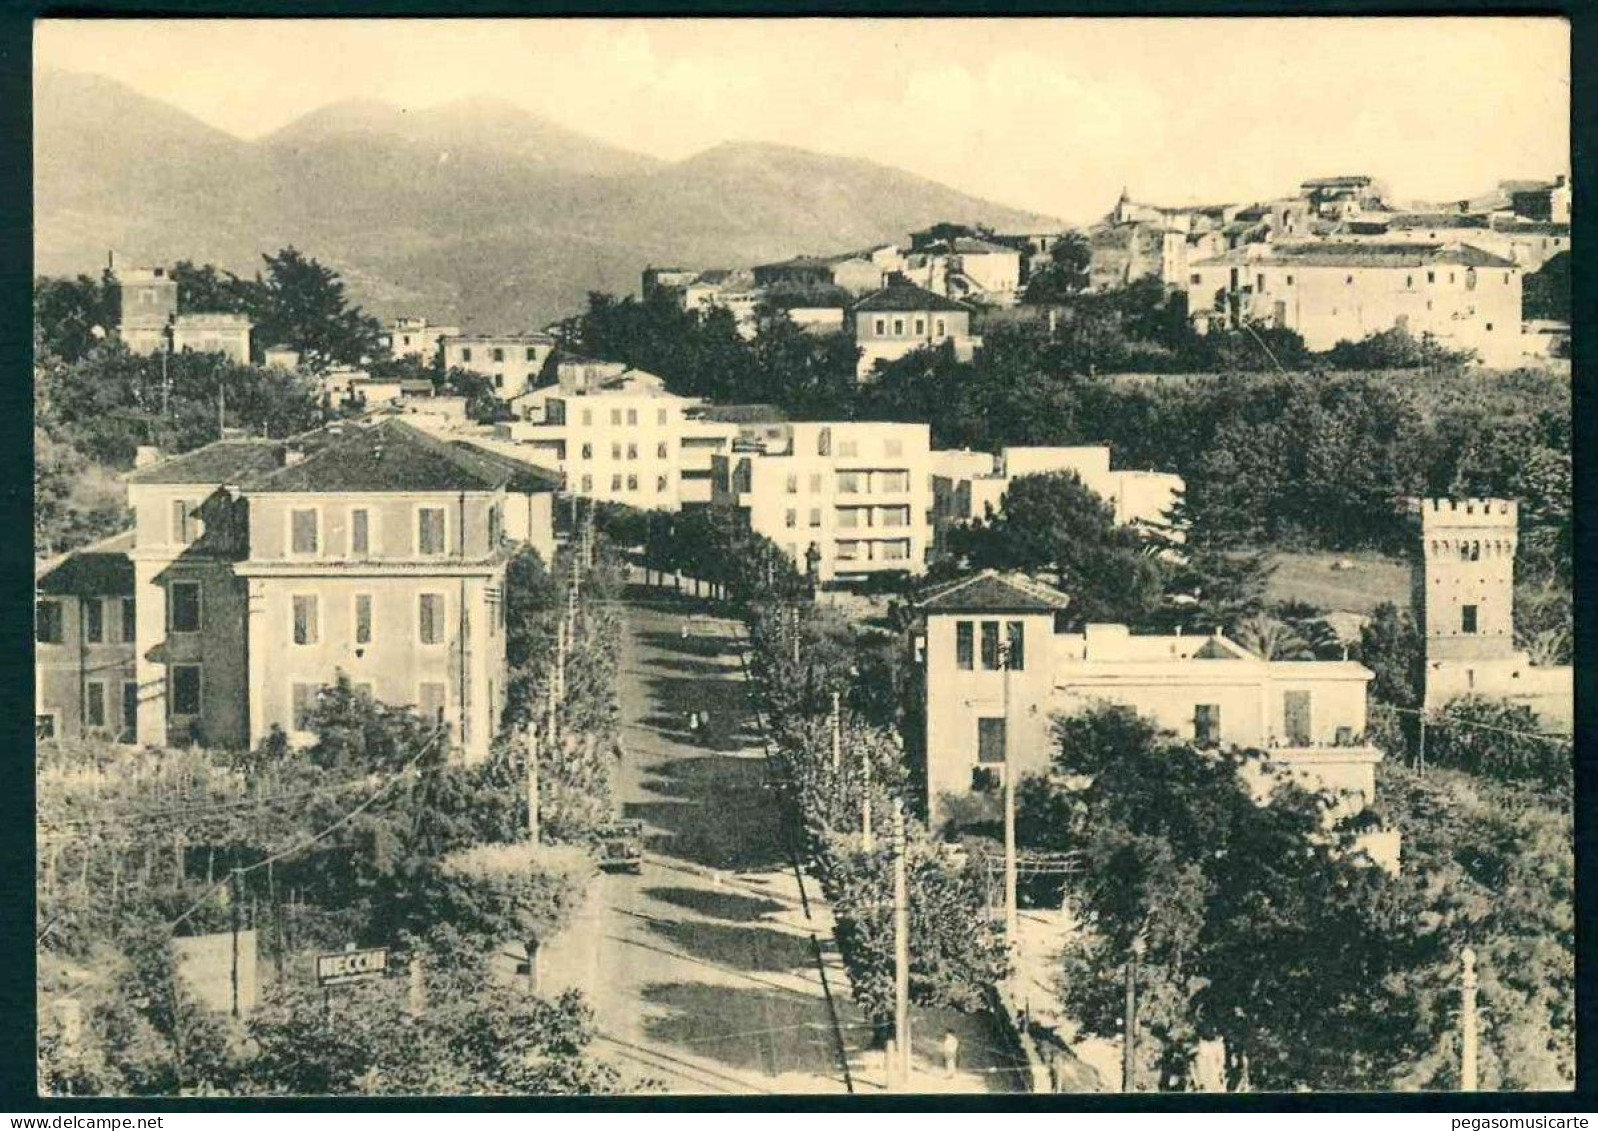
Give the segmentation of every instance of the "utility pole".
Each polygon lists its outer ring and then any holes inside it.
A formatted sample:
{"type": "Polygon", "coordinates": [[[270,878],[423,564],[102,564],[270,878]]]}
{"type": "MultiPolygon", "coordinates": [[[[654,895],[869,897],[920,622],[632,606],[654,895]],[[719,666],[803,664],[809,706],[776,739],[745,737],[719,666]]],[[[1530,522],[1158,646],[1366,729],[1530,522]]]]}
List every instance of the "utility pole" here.
{"type": "Polygon", "coordinates": [[[553,696],[563,701],[566,694],[566,671],[569,627],[567,621],[563,620],[557,623],[557,640],[555,676],[552,691],[553,696]]]}
{"type": "Polygon", "coordinates": [[[1477,975],[1475,963],[1476,955],[1473,949],[1467,947],[1462,951],[1461,1002],[1461,1071],[1460,1090],[1464,1092],[1475,1092],[1478,1088],[1477,975]]]}
{"type": "Polygon", "coordinates": [[[1423,707],[1419,714],[1419,729],[1417,759],[1417,770],[1424,775],[1425,765],[1426,725],[1426,715],[1423,707]]]}
{"type": "Polygon", "coordinates": [[[547,708],[548,718],[546,731],[553,754],[558,750],[560,738],[559,731],[558,709],[559,703],[555,693],[555,688],[553,684],[549,687],[547,708]]]}
{"type": "Polygon", "coordinates": [[[894,817],[895,857],[894,878],[895,1010],[895,1039],[899,1062],[897,1075],[902,1088],[909,1090],[912,1059],[910,1045],[909,972],[909,926],[907,870],[907,835],[903,804],[900,800],[895,806],[894,817]]]}
{"type": "Polygon", "coordinates": [[[1137,1008],[1136,1003],[1136,967],[1144,952],[1145,946],[1144,938],[1140,935],[1131,942],[1130,954],[1125,967],[1125,993],[1123,1047],[1123,1092],[1136,1091],[1137,1008]]]}
{"type": "Polygon", "coordinates": [[[1012,655],[1010,644],[1006,641],[1000,644],[999,657],[1002,666],[1003,736],[1004,747],[1003,754],[1004,778],[1003,784],[1005,865],[1004,886],[1006,943],[1013,963],[1019,950],[1019,933],[1017,887],[1017,853],[1015,819],[1016,797],[1015,785],[1016,769],[1012,755],[1012,728],[1010,716],[1012,655]]]}
{"type": "Polygon", "coordinates": [[[528,838],[535,846],[539,841],[539,743],[536,723],[530,721],[527,728],[526,740],[527,750],[526,797],[528,816],[528,838]]]}
{"type": "Polygon", "coordinates": [[[835,782],[841,769],[841,713],[840,692],[832,691],[831,696],[830,731],[831,735],[831,761],[835,782]]]}
{"type": "Polygon", "coordinates": [[[235,867],[230,874],[231,934],[231,1016],[237,1020],[241,1015],[240,1002],[240,938],[242,902],[242,871],[235,867]]]}
{"type": "Polygon", "coordinates": [[[867,853],[874,851],[871,785],[871,761],[869,743],[862,743],[862,850],[867,853]]]}

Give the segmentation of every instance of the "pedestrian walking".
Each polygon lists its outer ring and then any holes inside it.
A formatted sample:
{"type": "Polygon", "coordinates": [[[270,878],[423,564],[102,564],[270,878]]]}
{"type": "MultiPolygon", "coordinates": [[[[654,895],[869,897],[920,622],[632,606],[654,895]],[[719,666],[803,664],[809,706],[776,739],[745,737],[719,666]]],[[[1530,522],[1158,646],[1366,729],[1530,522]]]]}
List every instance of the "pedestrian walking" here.
{"type": "Polygon", "coordinates": [[[691,711],[689,717],[689,728],[690,732],[696,735],[699,733],[701,724],[700,715],[698,711],[691,711]]]}
{"type": "Polygon", "coordinates": [[[688,622],[685,620],[680,623],[680,638],[686,640],[689,634],[688,629],[688,622]]]}
{"type": "Polygon", "coordinates": [[[952,1079],[956,1075],[958,1053],[960,1041],[952,1030],[946,1030],[941,1045],[944,1064],[944,1073],[946,1078],[952,1079]]]}

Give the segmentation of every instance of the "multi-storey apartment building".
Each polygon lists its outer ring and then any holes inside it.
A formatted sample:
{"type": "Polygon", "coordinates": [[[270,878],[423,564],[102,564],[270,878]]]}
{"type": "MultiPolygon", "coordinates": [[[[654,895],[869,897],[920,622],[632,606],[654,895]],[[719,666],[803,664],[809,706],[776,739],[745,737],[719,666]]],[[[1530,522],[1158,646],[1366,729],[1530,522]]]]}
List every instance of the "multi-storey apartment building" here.
{"type": "Polygon", "coordinates": [[[918,604],[922,622],[911,638],[921,673],[920,727],[911,733],[925,760],[929,811],[937,822],[951,799],[1000,785],[1007,768],[1020,775],[1047,772],[1052,754],[1051,721],[1103,702],[1127,705],[1168,731],[1202,746],[1233,746],[1265,750],[1273,763],[1309,787],[1340,792],[1342,811],[1356,810],[1374,797],[1374,768],[1383,755],[1366,741],[1366,687],[1373,673],[1353,661],[1266,661],[1221,635],[1134,635],[1123,625],[1091,625],[1064,632],[1068,595],[1024,576],[989,570],[936,588],[918,604]]]}
{"type": "Polygon", "coordinates": [[[674,510],[683,506],[710,502],[712,457],[731,448],[741,431],[741,424],[714,419],[700,400],[671,394],[660,377],[615,363],[563,359],[558,365],[558,382],[521,399],[516,406],[528,419],[499,426],[500,438],[526,451],[526,458],[563,472],[569,492],[586,497],[623,503],[640,508],[674,510]]]}
{"type": "Polygon", "coordinates": [[[780,438],[740,445],[740,449],[715,457],[713,504],[739,509],[750,528],[783,548],[802,571],[814,556],[818,582],[857,581],[879,573],[923,573],[930,539],[930,438],[927,424],[846,422],[786,424],[780,438]]]}
{"type": "Polygon", "coordinates": [[[91,554],[75,555],[40,578],[41,673],[40,725],[70,734],[75,713],[92,729],[102,712],[90,692],[73,690],[71,664],[113,672],[105,692],[107,725],[143,744],[201,743],[230,749],[257,744],[275,728],[301,739],[318,690],[344,672],[358,687],[389,704],[409,705],[450,726],[453,742],[470,758],[486,756],[504,698],[503,569],[518,541],[550,547],[554,477],[465,445],[433,439],[397,419],[366,426],[337,426],[290,441],[229,440],[135,470],[127,480],[136,525],[127,542],[93,548],[126,558],[126,566],[100,568],[91,554]],[[101,658],[81,647],[98,634],[118,650],[101,658]]]}
{"type": "Polygon", "coordinates": [[[477,334],[444,337],[441,345],[445,370],[457,368],[481,374],[491,378],[496,395],[505,400],[519,396],[538,382],[556,344],[551,336],[539,333],[497,335],[477,334]]]}
{"type": "Polygon", "coordinates": [[[1402,326],[1417,337],[1430,333],[1445,347],[1474,350],[1486,365],[1515,365],[1521,357],[1522,269],[1514,262],[1465,243],[1316,241],[1252,245],[1191,264],[1188,289],[1189,308],[1201,328],[1254,321],[1298,331],[1311,349],[1324,350],[1343,340],[1357,341],[1373,333],[1402,326]]]}

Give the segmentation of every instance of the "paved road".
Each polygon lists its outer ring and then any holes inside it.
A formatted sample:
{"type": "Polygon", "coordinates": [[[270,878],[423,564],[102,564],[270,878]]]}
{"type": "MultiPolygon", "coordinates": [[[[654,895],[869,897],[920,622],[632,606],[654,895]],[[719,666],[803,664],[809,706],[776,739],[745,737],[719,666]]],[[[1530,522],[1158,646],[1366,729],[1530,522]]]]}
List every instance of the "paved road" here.
{"type": "MultiPolygon", "coordinates": [[[[619,691],[626,749],[615,785],[622,812],[645,822],[648,856],[641,875],[602,875],[574,925],[544,947],[541,990],[582,989],[595,1010],[602,1051],[633,1085],[651,1082],[676,1093],[876,1093],[882,1089],[880,1053],[868,1052],[870,1031],[848,999],[847,982],[831,942],[831,923],[809,880],[803,894],[790,860],[778,797],[765,788],[766,763],[752,721],[731,622],[688,612],[682,604],[630,600],[619,691]],[[710,712],[710,740],[690,734],[684,720],[691,709],[710,712]]],[[[917,1011],[918,1089],[944,1091],[1009,1091],[1016,1078],[982,1020],[917,1011]],[[953,1027],[963,1038],[962,1074],[951,1080],[931,1070],[945,1027],[953,1027]]]]}
{"type": "Polygon", "coordinates": [[[776,798],[764,789],[764,760],[747,727],[746,691],[728,623],[697,617],[688,640],[680,635],[683,613],[636,604],[629,607],[620,692],[626,753],[616,785],[623,814],[645,820],[648,857],[641,875],[608,875],[599,879],[577,924],[545,948],[541,985],[546,993],[577,985],[590,998],[604,1037],[600,1047],[634,1083],[652,1079],[672,1092],[842,1092],[845,1086],[839,1043],[813,940],[786,855],[776,798]],[[709,745],[688,734],[683,717],[692,708],[709,711],[714,739],[709,745]]]}

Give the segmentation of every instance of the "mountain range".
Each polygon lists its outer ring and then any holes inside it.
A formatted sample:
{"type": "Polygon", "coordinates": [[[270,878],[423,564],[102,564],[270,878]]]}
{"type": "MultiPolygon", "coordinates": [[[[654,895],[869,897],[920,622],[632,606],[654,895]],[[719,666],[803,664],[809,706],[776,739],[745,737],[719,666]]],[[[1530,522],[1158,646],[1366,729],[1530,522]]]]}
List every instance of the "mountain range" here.
{"type": "Polygon", "coordinates": [[[764,143],[729,142],[672,163],[605,144],[502,101],[471,98],[415,112],[364,99],[325,106],[260,139],[243,140],[105,77],[55,71],[38,75],[34,95],[35,269],[42,274],[95,273],[113,248],[122,262],[206,261],[243,274],[255,271],[260,255],[290,244],[340,270],[354,299],[381,317],[412,313],[482,331],[529,330],[581,309],[588,290],[631,293],[647,265],[705,268],[750,265],[803,253],[826,254],[896,239],[937,220],[982,222],[1000,230],[1056,230],[1061,221],[995,204],[889,166],[764,143]]]}

